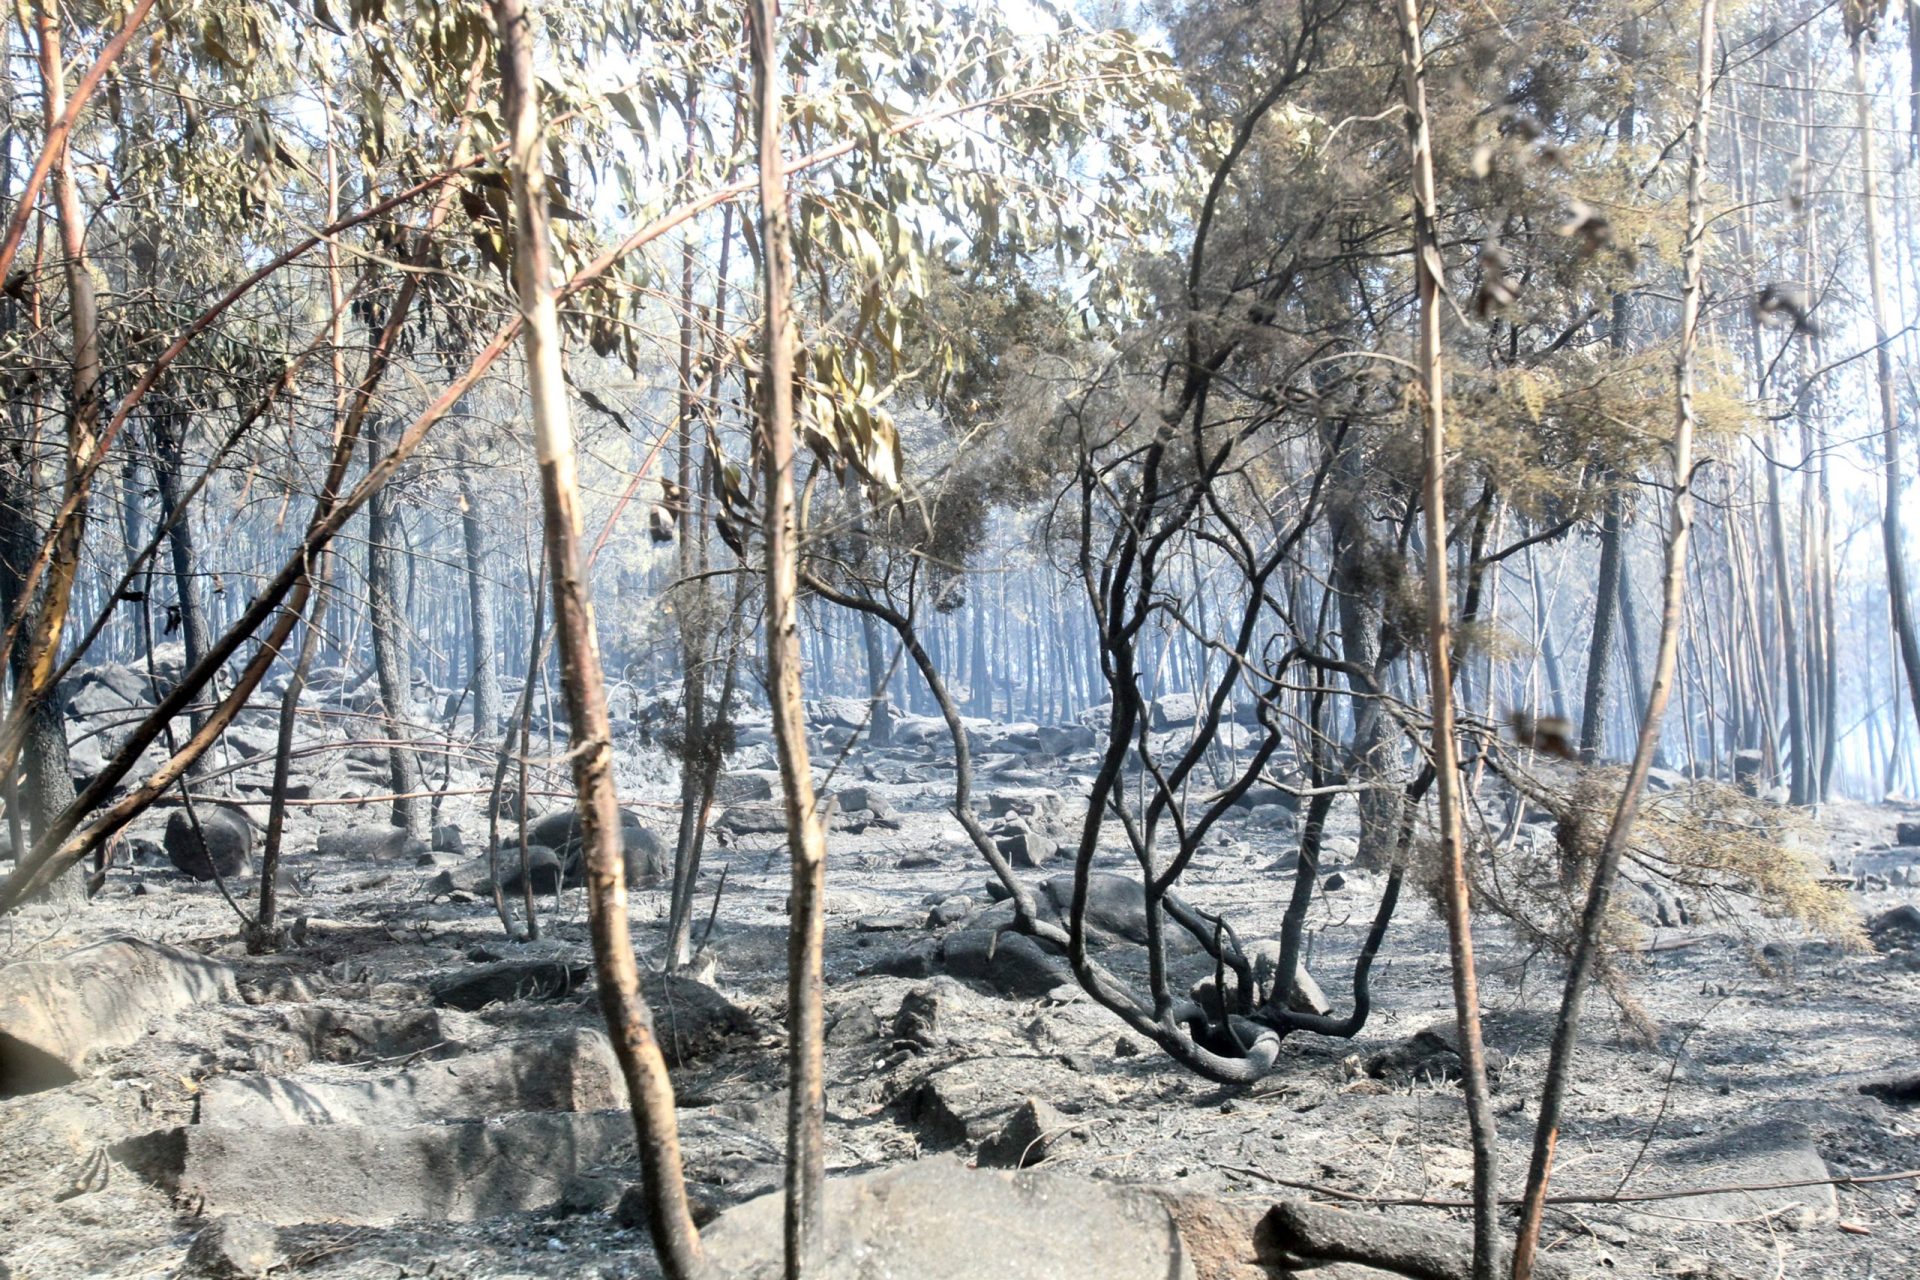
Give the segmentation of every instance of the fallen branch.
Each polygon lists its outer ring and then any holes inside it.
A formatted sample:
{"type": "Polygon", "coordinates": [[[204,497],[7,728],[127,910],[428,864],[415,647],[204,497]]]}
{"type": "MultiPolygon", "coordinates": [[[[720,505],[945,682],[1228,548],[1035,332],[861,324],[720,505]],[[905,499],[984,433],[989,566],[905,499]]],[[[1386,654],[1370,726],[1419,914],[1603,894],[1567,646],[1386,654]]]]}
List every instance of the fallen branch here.
{"type": "MultiPolygon", "coordinates": [[[[1642,1203],[1717,1195],[1752,1193],[1832,1185],[1836,1187],[1859,1186],[1920,1179],[1920,1168],[1877,1173],[1747,1184],[1730,1184],[1645,1192],[1582,1193],[1551,1194],[1542,1202],[1548,1205],[1642,1203]]],[[[1269,1184],[1306,1191],[1344,1202],[1384,1207],[1473,1208],[1473,1200],[1465,1198],[1383,1197],[1353,1193],[1315,1183],[1285,1179],[1248,1167],[1216,1163],[1218,1169],[1256,1178],[1269,1184]]],[[[1509,1206],[1523,1204],[1524,1196],[1499,1197],[1500,1205],[1509,1206]]]]}

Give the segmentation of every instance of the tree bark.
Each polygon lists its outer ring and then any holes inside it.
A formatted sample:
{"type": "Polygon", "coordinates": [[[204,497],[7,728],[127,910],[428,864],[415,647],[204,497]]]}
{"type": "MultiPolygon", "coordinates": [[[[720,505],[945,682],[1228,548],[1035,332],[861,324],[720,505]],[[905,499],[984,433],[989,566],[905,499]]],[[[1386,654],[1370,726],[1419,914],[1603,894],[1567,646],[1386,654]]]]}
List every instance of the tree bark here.
{"type": "Polygon", "coordinates": [[[1866,84],[1863,43],[1866,33],[1856,33],[1852,40],[1852,78],[1861,150],[1861,195],[1870,298],[1875,337],[1875,372],[1881,420],[1882,462],[1885,493],[1881,525],[1886,568],[1889,607],[1907,689],[1916,718],[1920,722],[1920,640],[1911,611],[1900,506],[1902,486],[1897,390],[1892,366],[1881,253],[1875,135],[1871,97],[1866,84]]]}
{"type": "Polygon", "coordinates": [[[1452,684],[1452,633],[1446,510],[1446,443],[1440,322],[1444,281],[1436,225],[1438,207],[1425,88],[1424,52],[1418,0],[1399,0],[1399,30],[1414,192],[1414,270],[1418,296],[1419,330],[1416,353],[1423,413],[1428,668],[1432,706],[1432,749],[1458,1044],[1473,1153],[1474,1279],[1493,1280],[1498,1259],[1498,1149],[1483,1048],[1471,926],[1452,684]]]}
{"type": "Polygon", "coordinates": [[[789,1096],[785,1221],[786,1275],[792,1280],[816,1274],[821,1263],[824,1187],[823,975],[825,839],[812,782],[804,713],[797,610],[799,554],[795,507],[793,388],[796,336],[790,307],[793,265],[783,148],[784,116],[777,0],[751,0],[748,9],[758,156],[765,337],[758,441],[765,491],[767,682],[783,790],[791,867],[788,958],[789,1096]]]}
{"type": "Polygon", "coordinates": [[[473,702],[473,725],[476,738],[489,740],[498,735],[503,704],[498,666],[497,623],[494,595],[486,574],[487,542],[486,526],[480,513],[474,469],[469,459],[463,458],[459,470],[460,497],[465,571],[468,591],[469,653],[473,702]]]}
{"type": "Polygon", "coordinates": [[[1700,17],[1695,107],[1690,135],[1681,327],[1675,370],[1676,393],[1670,528],[1667,540],[1661,627],[1653,674],[1631,764],[1594,868],[1556,1023],[1542,1095],[1512,1269],[1513,1280],[1527,1280],[1531,1275],[1558,1135],[1558,1124],[1578,1042],[1581,1005],[1600,944],[1611,893],[1637,816],[1639,802],[1658,747],[1662,723],[1672,690],[1684,612],[1688,549],[1693,507],[1694,362],[1702,300],[1705,229],[1704,179],[1707,162],[1707,127],[1713,84],[1716,0],[1704,0],[1700,17]]]}
{"type": "MultiPolygon", "coordinates": [[[[384,485],[369,499],[367,529],[368,616],[374,660],[388,734],[395,744],[388,749],[391,786],[397,798],[392,802],[391,819],[395,826],[405,827],[411,837],[425,841],[431,834],[430,802],[424,795],[424,774],[411,743],[415,730],[411,662],[409,658],[411,624],[401,600],[400,579],[403,570],[397,498],[390,485],[384,485]]],[[[384,448],[384,431],[376,418],[365,435],[370,466],[384,448]]]]}
{"type": "Polygon", "coordinates": [[[518,294],[544,512],[544,536],[558,646],[572,739],[570,755],[578,798],[581,838],[587,864],[589,912],[601,1006],[628,1086],[642,1166],[650,1232],[663,1269],[672,1280],[696,1276],[703,1259],[687,1203],[671,1084],[640,983],[628,924],[624,862],[612,768],[611,732],[587,576],[579,543],[582,517],[561,360],[561,340],[551,275],[547,227],[548,217],[530,21],[520,0],[493,0],[505,112],[510,132],[510,169],[514,211],[514,276],[518,294]]]}

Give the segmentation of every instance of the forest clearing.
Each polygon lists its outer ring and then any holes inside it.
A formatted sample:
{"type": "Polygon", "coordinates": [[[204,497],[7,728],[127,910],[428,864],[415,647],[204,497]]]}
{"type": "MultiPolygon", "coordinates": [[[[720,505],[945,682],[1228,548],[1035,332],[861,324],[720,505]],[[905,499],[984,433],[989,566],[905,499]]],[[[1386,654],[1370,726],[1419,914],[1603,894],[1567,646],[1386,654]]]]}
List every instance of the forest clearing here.
{"type": "Polygon", "coordinates": [[[1908,586],[1920,337],[1913,174],[1920,151],[1920,4],[1157,0],[1152,5],[672,4],[20,0],[0,86],[0,613],[0,1278],[523,1277],[1324,1280],[1920,1278],[1920,642],[1908,586]]]}

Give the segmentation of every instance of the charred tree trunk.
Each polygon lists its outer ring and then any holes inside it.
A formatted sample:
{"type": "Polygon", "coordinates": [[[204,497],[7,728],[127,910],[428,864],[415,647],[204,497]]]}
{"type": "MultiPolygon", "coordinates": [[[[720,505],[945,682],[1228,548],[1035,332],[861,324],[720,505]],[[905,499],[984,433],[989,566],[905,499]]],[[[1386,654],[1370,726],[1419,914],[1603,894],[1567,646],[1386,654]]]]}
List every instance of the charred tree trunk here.
{"type": "Polygon", "coordinates": [[[494,595],[486,575],[487,543],[486,527],[480,513],[473,466],[463,459],[459,474],[462,532],[468,600],[469,652],[473,706],[473,725],[476,738],[489,741],[499,733],[503,702],[498,666],[497,625],[494,595]]]}
{"type": "Polygon", "coordinates": [[[1886,308],[1880,238],[1873,99],[1867,88],[1863,45],[1867,32],[1851,31],[1853,84],[1861,151],[1862,211],[1871,308],[1875,337],[1875,371],[1881,421],[1882,463],[1885,492],[1881,526],[1887,574],[1888,603],[1906,685],[1916,719],[1920,721],[1920,641],[1911,610],[1901,514],[1902,490],[1900,428],[1886,308]]]}
{"type": "MultiPolygon", "coordinates": [[[[391,485],[383,485],[368,502],[367,545],[368,615],[374,661],[388,734],[395,744],[388,749],[390,783],[397,798],[392,802],[391,821],[417,839],[428,840],[431,826],[430,803],[424,794],[424,776],[418,756],[410,744],[415,732],[409,621],[402,605],[401,576],[405,566],[399,541],[398,499],[391,485]]],[[[384,426],[375,418],[365,433],[370,465],[385,451],[384,426]]]]}
{"type": "Polygon", "coordinates": [[[1474,1280],[1494,1280],[1499,1249],[1498,1148],[1482,1039],[1473,944],[1452,683],[1452,601],[1448,581],[1445,402],[1440,321],[1444,286],[1436,223],[1438,208],[1425,82],[1423,39],[1418,0],[1399,0],[1399,32],[1414,194],[1414,266],[1420,322],[1416,358],[1419,374],[1425,461],[1422,501],[1425,515],[1428,671],[1432,706],[1432,755],[1438,802],[1438,820],[1459,1055],[1473,1157],[1474,1280]]]}
{"type": "Polygon", "coordinates": [[[748,9],[759,174],[760,230],[764,284],[764,374],[760,381],[759,452],[765,492],[767,683],[783,791],[791,867],[788,958],[789,1092],[785,1221],[786,1275],[792,1280],[816,1274],[821,1262],[824,1190],[824,829],[816,804],[807,745],[798,628],[799,555],[794,476],[795,431],[793,393],[796,335],[790,307],[793,265],[783,144],[784,102],[776,0],[753,0],[748,9]]]}
{"type": "Polygon", "coordinates": [[[1637,815],[1640,799],[1658,748],[1661,728],[1673,686],[1684,611],[1688,551],[1693,509],[1694,364],[1702,300],[1706,218],[1703,194],[1707,156],[1707,128],[1713,85],[1716,0],[1704,0],[1700,16],[1695,106],[1690,134],[1681,326],[1675,370],[1675,424],[1671,447],[1672,493],[1659,642],[1652,679],[1630,767],[1595,864],[1563,992],[1542,1093],[1512,1269],[1513,1280],[1530,1280],[1557,1141],[1560,1114],[1570,1080],[1584,994],[1598,953],[1613,888],[1637,815]]]}
{"type": "Polygon", "coordinates": [[[690,1280],[702,1267],[699,1239],[688,1208],[678,1140],[672,1087],[642,991],[627,918],[624,864],[612,770],[611,734],[589,587],[579,541],[581,520],[572,435],[563,382],[561,339],[552,284],[531,26],[520,0],[494,0],[504,107],[509,128],[514,220],[514,273],[520,306],[544,512],[545,543],[562,675],[573,743],[571,759],[588,874],[588,898],[600,1003],[627,1083],[643,1171],[648,1225],[662,1267],[671,1280],[690,1280]]]}

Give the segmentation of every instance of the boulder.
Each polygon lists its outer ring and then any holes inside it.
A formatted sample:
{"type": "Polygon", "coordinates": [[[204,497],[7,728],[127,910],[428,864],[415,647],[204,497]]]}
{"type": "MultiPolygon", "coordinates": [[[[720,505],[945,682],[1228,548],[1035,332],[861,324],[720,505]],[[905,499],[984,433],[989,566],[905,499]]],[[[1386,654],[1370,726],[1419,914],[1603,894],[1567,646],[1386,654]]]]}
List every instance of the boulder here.
{"type": "MultiPolygon", "coordinates": [[[[626,879],[629,886],[652,885],[670,872],[670,859],[661,840],[633,811],[624,808],[619,811],[621,844],[625,860],[626,879]]],[[[535,820],[528,828],[529,844],[554,850],[564,870],[564,882],[567,887],[580,887],[586,880],[584,850],[580,842],[580,824],[577,810],[567,810],[535,820]]]]}
{"type": "Polygon", "coordinates": [[[472,1012],[491,1004],[524,1000],[554,1000],[569,994],[587,981],[592,971],[587,963],[573,964],[558,960],[505,960],[468,967],[436,980],[429,988],[434,1004],[472,1012]]]}
{"type": "MultiPolygon", "coordinates": [[[[1803,1124],[1772,1119],[1715,1133],[1694,1142],[1674,1145],[1659,1151],[1658,1173],[1633,1187],[1638,1190],[1656,1189],[1653,1184],[1686,1187],[1757,1185],[1826,1179],[1832,1175],[1803,1124]]],[[[1761,1217],[1801,1230],[1834,1221],[1839,1215],[1836,1189],[1828,1182],[1815,1185],[1756,1192],[1733,1192],[1673,1199],[1658,1206],[1663,1216],[1700,1221],[1746,1220],[1761,1217]]]]}
{"type": "MultiPolygon", "coordinates": [[[[1253,1243],[1255,1255],[1262,1263],[1308,1265],[1301,1275],[1321,1276],[1320,1264],[1360,1264],[1417,1280],[1470,1280],[1474,1274],[1472,1236],[1459,1228],[1432,1226],[1389,1215],[1347,1211],[1296,1199],[1277,1203],[1256,1226],[1253,1243]]],[[[1536,1257],[1533,1274],[1543,1280],[1561,1280],[1569,1274],[1556,1260],[1536,1257]]],[[[1510,1265],[1506,1245],[1502,1246],[1502,1257],[1495,1261],[1495,1274],[1506,1275],[1510,1265]]]]}
{"type": "Polygon", "coordinates": [[[996,842],[999,850],[1016,869],[1039,869],[1050,863],[1058,852],[1058,846],[1047,836],[1028,831],[1017,831],[1001,837],[996,842]]]}
{"type": "Polygon", "coordinates": [[[717,804],[726,805],[772,801],[779,785],[777,772],[767,770],[727,770],[717,779],[714,798],[717,804]]]}
{"type": "Polygon", "coordinates": [[[595,1111],[626,1106],[624,1079],[605,1033],[594,1030],[569,1029],[556,1036],[515,1041],[465,1056],[420,1063],[389,1075],[352,1081],[306,1080],[283,1076],[225,1075],[205,1081],[200,1095],[199,1123],[231,1127],[332,1124],[365,1125],[402,1125],[477,1118],[524,1111],[595,1111]]]}
{"type": "Polygon", "coordinates": [[[252,1280],[267,1276],[272,1269],[285,1261],[276,1229],[269,1225],[244,1218],[216,1217],[198,1232],[189,1246],[178,1275],[181,1280],[252,1280]]]}
{"type": "Polygon", "coordinates": [[[1903,847],[1920,846],[1920,821],[1902,821],[1897,824],[1896,829],[1895,843],[1903,847]]]}
{"type": "MultiPolygon", "coordinates": [[[[922,1280],[1166,1280],[1193,1280],[1194,1270],[1166,1204],[1146,1190],[1046,1171],[1007,1173],[967,1168],[952,1159],[931,1159],[829,1181],[825,1190],[825,1234],[819,1280],[867,1280],[888,1275],[922,1280]]],[[[783,1195],[773,1192],[724,1212],[703,1235],[704,1250],[718,1272],[742,1280],[770,1280],[783,1274],[783,1195]]]]}
{"type": "Polygon", "coordinates": [[[431,851],[426,843],[410,836],[405,828],[391,825],[369,825],[321,834],[316,840],[316,850],[322,857],[336,857],[354,861],[411,858],[420,853],[431,851]]]}
{"type": "Polygon", "coordinates": [[[459,1052],[459,1046],[450,1043],[439,1012],[429,1008],[385,1011],[350,1005],[338,1007],[314,1004],[288,1009],[282,1016],[283,1026],[305,1045],[312,1060],[342,1064],[459,1052]]]}
{"type": "Polygon", "coordinates": [[[200,1002],[234,1000],[238,994],[233,972],[226,964],[168,945],[124,936],[93,944],[49,961],[21,961],[0,969],[0,1097],[10,1097],[71,1082],[83,1075],[88,1054],[133,1043],[146,1034],[151,1023],[200,1002]]]}
{"type": "Polygon", "coordinates": [[[439,824],[431,829],[430,851],[464,855],[466,851],[462,832],[458,824],[439,824]]]}
{"type": "Polygon", "coordinates": [[[566,878],[560,859],[553,849],[540,845],[532,845],[525,850],[524,871],[520,848],[503,849],[500,854],[500,864],[503,869],[499,882],[502,892],[510,894],[521,894],[529,882],[536,893],[552,894],[558,892],[566,878]]]}
{"type": "Polygon", "coordinates": [[[710,986],[686,977],[649,971],[642,976],[642,990],[651,1010],[655,1034],[669,1066],[677,1069],[759,1035],[757,1025],[749,1014],[710,986]]]}
{"type": "MultiPolygon", "coordinates": [[[[1433,1081],[1458,1081],[1462,1065],[1456,1046],[1455,1029],[1451,1023],[1441,1023],[1421,1030],[1400,1044],[1374,1053],[1365,1060],[1364,1068],[1369,1076],[1378,1079],[1433,1081]]],[[[1497,1079],[1507,1065],[1504,1053],[1490,1046],[1485,1046],[1485,1060],[1489,1076],[1497,1079]]]]}
{"type": "Polygon", "coordinates": [[[201,803],[195,806],[191,817],[185,808],[176,809],[168,818],[164,836],[164,847],[173,866],[183,874],[197,880],[238,876],[251,871],[253,847],[253,826],[243,813],[225,806],[201,803]]]}
{"type": "Polygon", "coordinates": [[[276,1225],[323,1222],[381,1226],[406,1218],[464,1222],[556,1206],[570,1180],[581,1172],[617,1161],[632,1150],[634,1131],[629,1111],[529,1112],[492,1119],[403,1126],[305,1125],[235,1128],[195,1125],[160,1130],[117,1144],[110,1153],[140,1176],[213,1214],[238,1214],[276,1225]]]}
{"type": "Polygon", "coordinates": [[[1012,933],[998,933],[990,929],[966,929],[944,938],[939,955],[946,971],[956,977],[982,982],[1001,994],[1015,998],[1037,998],[1074,980],[1064,960],[1035,939],[1012,933]]]}
{"type": "Polygon", "coordinates": [[[977,1163],[982,1167],[1017,1169],[1037,1165],[1062,1148],[1080,1139],[1076,1123],[1043,1100],[1029,1098],[1019,1105],[1001,1128],[978,1148],[977,1163]]]}

